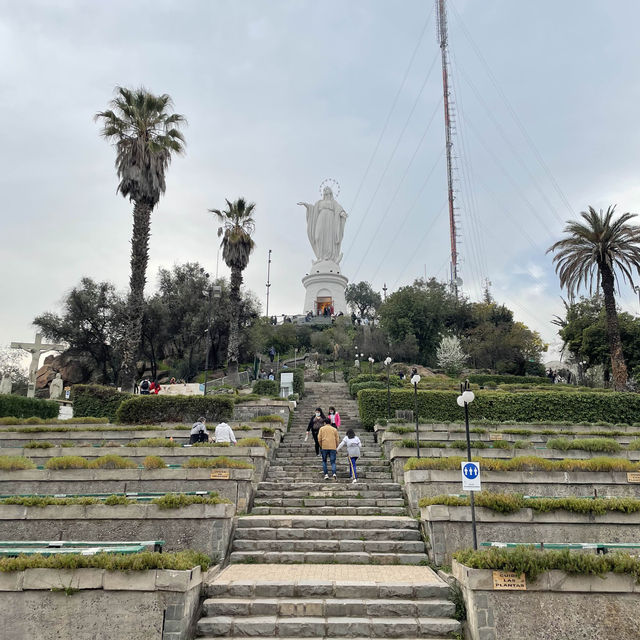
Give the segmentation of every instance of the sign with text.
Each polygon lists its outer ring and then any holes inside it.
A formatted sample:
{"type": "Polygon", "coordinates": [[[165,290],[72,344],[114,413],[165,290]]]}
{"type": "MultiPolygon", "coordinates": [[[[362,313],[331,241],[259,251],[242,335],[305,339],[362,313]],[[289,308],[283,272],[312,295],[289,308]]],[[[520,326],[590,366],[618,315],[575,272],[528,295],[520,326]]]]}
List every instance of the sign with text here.
{"type": "Polygon", "coordinates": [[[463,491],[481,491],[480,470],[479,464],[475,462],[469,462],[461,461],[462,481],[462,487],[463,491]]]}
{"type": "Polygon", "coordinates": [[[628,472],[627,475],[627,481],[630,483],[640,483],[640,472],[628,472]]]}
{"type": "Polygon", "coordinates": [[[230,473],[228,469],[213,469],[210,474],[210,479],[227,480],[230,478],[230,473]]]}
{"type": "Polygon", "coordinates": [[[519,574],[514,572],[498,571],[493,571],[493,590],[526,590],[526,578],[524,573],[519,574]]]}
{"type": "Polygon", "coordinates": [[[490,433],[489,436],[490,440],[493,441],[499,441],[503,440],[503,434],[501,433],[490,433]]]}

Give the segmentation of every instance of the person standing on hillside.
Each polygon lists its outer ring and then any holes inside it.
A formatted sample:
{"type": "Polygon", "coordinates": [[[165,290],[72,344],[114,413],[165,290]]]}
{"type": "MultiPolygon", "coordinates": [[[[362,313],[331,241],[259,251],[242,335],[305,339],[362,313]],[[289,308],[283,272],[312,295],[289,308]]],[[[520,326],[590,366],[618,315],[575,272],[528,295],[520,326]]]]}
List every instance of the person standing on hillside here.
{"type": "Polygon", "coordinates": [[[332,425],[339,429],[341,424],[341,419],[339,414],[332,405],[330,408],[329,406],[329,414],[328,416],[330,420],[332,425]]]}
{"type": "Polygon", "coordinates": [[[328,474],[327,459],[328,457],[330,460],[332,473],[334,482],[337,478],[336,473],[336,461],[337,449],[339,442],[339,437],[337,429],[331,423],[330,418],[325,418],[325,423],[320,430],[318,434],[318,441],[321,450],[324,476],[325,481],[329,478],[328,474]]]}
{"type": "Polygon", "coordinates": [[[307,428],[307,434],[306,432],[305,443],[308,439],[310,431],[315,442],[316,456],[320,454],[320,448],[318,440],[318,434],[321,428],[324,424],[326,418],[321,408],[317,407],[314,414],[311,418],[307,428]]]}

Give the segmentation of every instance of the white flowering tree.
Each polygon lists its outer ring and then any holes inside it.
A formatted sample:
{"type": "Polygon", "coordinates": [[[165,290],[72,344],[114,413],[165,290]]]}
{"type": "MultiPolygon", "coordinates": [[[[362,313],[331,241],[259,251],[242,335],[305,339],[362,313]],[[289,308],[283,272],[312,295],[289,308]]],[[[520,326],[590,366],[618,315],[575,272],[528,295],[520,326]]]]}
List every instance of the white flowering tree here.
{"type": "Polygon", "coordinates": [[[438,365],[450,375],[458,375],[461,371],[469,356],[463,352],[459,338],[455,336],[444,336],[441,340],[436,352],[438,365]]]}

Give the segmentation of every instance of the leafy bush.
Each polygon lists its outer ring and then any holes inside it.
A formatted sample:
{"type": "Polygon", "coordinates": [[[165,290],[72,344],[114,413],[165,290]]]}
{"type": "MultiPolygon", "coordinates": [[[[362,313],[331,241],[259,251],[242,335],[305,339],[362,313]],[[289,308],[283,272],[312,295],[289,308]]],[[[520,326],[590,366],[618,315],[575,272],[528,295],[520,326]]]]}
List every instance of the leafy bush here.
{"type": "Polygon", "coordinates": [[[59,406],[57,402],[53,401],[34,398],[28,398],[21,396],[2,394],[0,397],[0,417],[26,418],[33,417],[37,417],[43,419],[48,419],[57,418],[59,411],[59,406]]]}
{"type": "Polygon", "coordinates": [[[54,446],[53,444],[47,441],[36,441],[32,440],[23,445],[24,448],[31,449],[44,449],[53,448],[54,446]]]}
{"type": "Polygon", "coordinates": [[[556,449],[564,451],[575,449],[583,450],[593,452],[611,453],[620,451],[622,447],[618,442],[610,438],[586,438],[582,439],[556,438],[552,438],[547,441],[546,446],[550,449],[556,449]]]}
{"type": "MultiPolygon", "coordinates": [[[[632,424],[640,412],[640,394],[618,393],[599,394],[590,392],[572,393],[535,391],[516,394],[501,392],[483,391],[477,393],[475,400],[469,407],[470,419],[475,422],[481,419],[518,422],[570,420],[574,424],[581,421],[598,422],[606,418],[622,423],[632,424]]],[[[420,417],[440,422],[455,422],[461,420],[462,410],[456,403],[457,391],[418,391],[418,413],[420,417]]],[[[387,415],[387,391],[365,389],[358,392],[359,413],[363,426],[371,430],[377,419],[387,415]]],[[[414,410],[414,391],[393,389],[391,393],[391,409],[414,410]]]]}
{"type": "Polygon", "coordinates": [[[551,380],[545,376],[525,376],[486,374],[472,374],[468,376],[469,382],[481,385],[485,385],[491,383],[496,385],[503,384],[515,384],[538,385],[552,385],[551,380]]]}
{"type": "Polygon", "coordinates": [[[271,427],[265,426],[266,427],[262,427],[262,435],[263,439],[264,437],[273,436],[275,432],[275,429],[271,427]]]}
{"type": "Polygon", "coordinates": [[[9,572],[22,571],[32,568],[45,568],[65,570],[70,570],[82,568],[95,568],[113,571],[141,571],[158,569],[181,570],[189,570],[199,565],[204,572],[210,567],[211,559],[207,556],[198,552],[189,550],[177,552],[165,552],[161,553],[148,551],[132,554],[112,554],[102,553],[93,555],[69,554],[53,554],[49,556],[43,556],[38,554],[0,559],[0,572],[9,572]]]}
{"type": "Polygon", "coordinates": [[[292,384],[294,394],[298,394],[299,398],[303,398],[305,389],[304,376],[304,367],[300,367],[292,370],[293,374],[293,386],[292,384]]]}
{"type": "Polygon", "coordinates": [[[130,447],[158,447],[173,448],[182,446],[178,442],[171,440],[168,438],[147,438],[137,441],[131,441],[125,446],[130,447]]]}
{"type": "MultiPolygon", "coordinates": [[[[452,448],[466,450],[467,446],[466,440],[456,440],[450,442],[449,446],[452,448]]],[[[484,449],[488,447],[488,444],[483,441],[471,441],[471,448],[484,449]]]]}
{"type": "Polygon", "coordinates": [[[104,499],[103,504],[110,506],[117,506],[135,504],[137,500],[126,497],[125,495],[120,495],[112,494],[104,499]]]}
{"type": "Polygon", "coordinates": [[[111,422],[115,422],[118,409],[123,401],[133,396],[131,394],[120,392],[116,388],[94,384],[88,385],[73,385],[71,394],[73,402],[74,416],[76,418],[82,417],[103,416],[107,416],[111,422]]]}
{"type": "Polygon", "coordinates": [[[368,382],[350,383],[349,387],[351,395],[354,397],[356,396],[358,392],[364,389],[371,389],[384,390],[386,391],[387,387],[386,383],[379,381],[370,381],[368,382]]]}
{"type": "Polygon", "coordinates": [[[265,441],[260,438],[256,437],[250,438],[242,438],[237,441],[237,447],[258,447],[269,448],[265,441]]]}
{"type": "Polygon", "coordinates": [[[255,466],[244,461],[222,456],[218,457],[210,458],[191,458],[183,464],[183,468],[226,468],[249,469],[253,469],[255,466]]]}
{"type": "Polygon", "coordinates": [[[193,422],[200,416],[204,416],[209,422],[228,420],[233,416],[234,401],[232,396],[228,395],[202,396],[182,396],[144,395],[130,397],[121,404],[117,411],[117,421],[126,424],[158,424],[162,422],[193,422]]]}
{"type": "Polygon", "coordinates": [[[621,552],[617,552],[599,555],[567,550],[537,550],[530,547],[521,546],[514,548],[492,548],[482,551],[464,550],[454,553],[453,557],[460,563],[467,567],[479,569],[499,570],[526,574],[528,580],[534,581],[542,573],[553,570],[563,571],[570,574],[601,575],[611,572],[633,575],[636,581],[640,580],[640,559],[621,552]]]}
{"type": "Polygon", "coordinates": [[[532,443],[530,441],[522,440],[516,440],[513,444],[514,448],[517,449],[527,449],[532,447],[532,443]]]}
{"type": "Polygon", "coordinates": [[[84,469],[88,468],[89,464],[88,460],[80,456],[61,456],[57,457],[53,457],[48,460],[45,465],[45,469],[54,470],[79,469],[84,469]]]}
{"type": "Polygon", "coordinates": [[[257,395],[264,396],[275,396],[279,395],[279,386],[278,382],[274,380],[263,379],[261,380],[256,380],[253,385],[252,392],[257,395]]]}
{"type": "Polygon", "coordinates": [[[139,467],[136,463],[129,459],[113,454],[110,454],[98,457],[90,462],[88,466],[92,469],[129,469],[139,467]]]}
{"type": "Polygon", "coordinates": [[[407,427],[397,426],[393,426],[388,428],[388,431],[393,433],[404,434],[409,433],[415,431],[415,429],[411,427],[407,427]]]}
{"type": "Polygon", "coordinates": [[[160,469],[168,467],[165,462],[161,457],[157,456],[146,456],[142,463],[145,469],[160,469]]]}
{"type": "Polygon", "coordinates": [[[629,450],[640,450],[640,439],[634,439],[629,442],[629,443],[626,448],[629,450]]]}
{"type": "Polygon", "coordinates": [[[48,506],[73,505],[85,505],[98,504],[102,502],[99,498],[86,496],[87,497],[68,497],[62,498],[50,496],[12,496],[0,500],[0,504],[13,505],[17,505],[29,507],[37,507],[42,508],[48,506]]]}
{"type": "Polygon", "coordinates": [[[188,506],[194,504],[231,504],[230,500],[220,497],[217,492],[211,492],[207,495],[188,495],[180,493],[168,493],[163,496],[152,499],[152,504],[158,505],[159,509],[175,509],[188,506]]]}
{"type": "Polygon", "coordinates": [[[262,423],[266,422],[269,423],[274,422],[278,422],[284,424],[285,420],[282,416],[274,414],[270,414],[268,415],[264,415],[255,417],[250,420],[253,422],[262,423]]]}
{"type": "Polygon", "coordinates": [[[33,461],[25,457],[17,456],[0,456],[0,471],[10,471],[34,469],[36,466],[33,461]]]}
{"type": "MultiPolygon", "coordinates": [[[[473,458],[473,460],[480,463],[483,470],[488,471],[558,471],[627,472],[640,470],[640,463],[620,458],[614,458],[598,457],[590,459],[574,459],[553,460],[532,456],[521,456],[509,459],[473,458]]],[[[404,465],[404,471],[422,469],[445,470],[459,470],[461,461],[466,460],[460,456],[441,458],[410,458],[404,465]]]]}

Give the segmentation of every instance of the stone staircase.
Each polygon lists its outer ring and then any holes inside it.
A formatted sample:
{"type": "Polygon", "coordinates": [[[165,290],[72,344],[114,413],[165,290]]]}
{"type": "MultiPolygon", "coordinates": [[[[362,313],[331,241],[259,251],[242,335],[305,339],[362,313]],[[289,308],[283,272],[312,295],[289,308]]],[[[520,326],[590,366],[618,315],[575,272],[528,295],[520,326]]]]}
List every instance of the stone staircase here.
{"type": "Polygon", "coordinates": [[[401,487],[392,481],[389,462],[383,459],[371,433],[364,432],[359,425],[356,402],[349,397],[345,383],[308,383],[306,396],[296,412],[292,425],[272,460],[265,481],[259,484],[251,514],[238,519],[229,564],[207,587],[207,597],[197,629],[199,637],[378,638],[453,638],[460,630],[460,623],[452,618],[455,606],[449,599],[449,587],[428,566],[418,521],[408,517],[401,487]],[[316,456],[312,438],[304,442],[307,424],[316,406],[326,411],[333,404],[342,418],[341,436],[352,427],[364,443],[358,465],[359,483],[351,484],[346,451],[338,452],[338,480],[324,480],[320,457],[316,456]]]}

